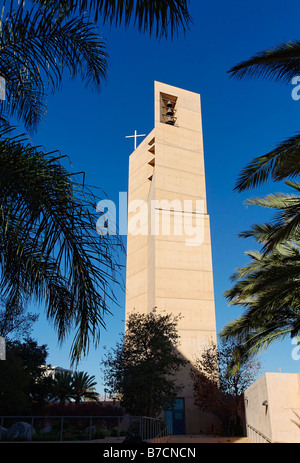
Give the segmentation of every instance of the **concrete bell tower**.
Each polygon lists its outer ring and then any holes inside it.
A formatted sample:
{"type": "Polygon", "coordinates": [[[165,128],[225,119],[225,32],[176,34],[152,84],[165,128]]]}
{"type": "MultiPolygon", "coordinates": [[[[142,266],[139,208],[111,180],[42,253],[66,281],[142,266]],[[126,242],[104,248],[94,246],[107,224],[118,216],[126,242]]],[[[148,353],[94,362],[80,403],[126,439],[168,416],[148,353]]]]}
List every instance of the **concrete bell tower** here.
{"type": "MultiPolygon", "coordinates": [[[[155,81],[155,127],[129,157],[129,173],[126,296],[126,317],[133,311],[147,313],[155,307],[160,311],[182,316],[178,327],[180,339],[180,352],[190,363],[198,355],[204,345],[217,342],[215,315],[210,229],[210,221],[207,209],[200,95],[189,91],[161,83],[155,81]]],[[[166,420],[173,423],[173,433],[196,433],[205,432],[212,424],[210,418],[195,409],[188,366],[180,372],[178,380],[184,387],[177,402],[175,409],[166,411],[166,420]]]]}

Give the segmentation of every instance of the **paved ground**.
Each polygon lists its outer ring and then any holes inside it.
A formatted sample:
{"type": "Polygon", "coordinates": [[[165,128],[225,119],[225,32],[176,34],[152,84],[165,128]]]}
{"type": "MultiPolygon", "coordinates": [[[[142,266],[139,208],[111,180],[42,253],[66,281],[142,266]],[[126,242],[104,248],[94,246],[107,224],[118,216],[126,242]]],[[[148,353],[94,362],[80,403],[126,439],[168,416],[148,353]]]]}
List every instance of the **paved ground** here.
{"type": "MultiPolygon", "coordinates": [[[[245,437],[237,437],[233,438],[219,437],[193,436],[170,436],[168,437],[153,441],[149,441],[152,443],[163,444],[171,443],[170,444],[205,443],[213,444],[222,443],[253,443],[249,438],[245,437]]],[[[103,439],[98,439],[90,441],[81,441],[81,443],[87,443],[106,444],[121,444],[125,438],[108,437],[103,439]]],[[[57,443],[59,442],[44,441],[42,442],[47,444],[52,443],[57,443]]],[[[74,441],[63,441],[60,443],[74,443],[74,441]]],[[[37,441],[33,441],[33,443],[38,443],[37,441]]]]}
{"type": "Polygon", "coordinates": [[[234,437],[230,438],[222,437],[215,437],[197,436],[191,435],[193,436],[170,436],[164,439],[161,443],[217,443],[252,443],[252,442],[249,438],[245,437],[234,437]]]}
{"type": "MultiPolygon", "coordinates": [[[[192,435],[184,435],[182,436],[169,436],[153,442],[156,443],[172,443],[176,444],[187,443],[210,443],[208,444],[217,443],[245,443],[250,444],[248,443],[253,443],[249,438],[245,437],[234,437],[230,438],[222,437],[212,437],[192,435]]],[[[107,438],[99,440],[92,442],[103,443],[114,443],[114,444],[123,442],[123,438],[120,439],[116,438],[107,438]]]]}

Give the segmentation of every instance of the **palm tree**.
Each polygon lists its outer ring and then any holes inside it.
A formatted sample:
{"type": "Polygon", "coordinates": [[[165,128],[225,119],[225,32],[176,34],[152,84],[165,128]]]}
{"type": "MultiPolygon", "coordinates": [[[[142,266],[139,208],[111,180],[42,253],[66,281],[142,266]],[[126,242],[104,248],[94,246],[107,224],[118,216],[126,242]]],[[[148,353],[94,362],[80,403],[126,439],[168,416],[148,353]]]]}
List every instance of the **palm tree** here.
{"type": "Polygon", "coordinates": [[[64,405],[67,401],[70,402],[74,399],[76,404],[80,403],[82,398],[86,398],[97,401],[98,399],[98,394],[95,392],[94,387],[96,385],[95,376],[90,376],[84,372],[79,372],[75,371],[74,373],[66,371],[64,371],[56,374],[53,382],[51,398],[55,400],[59,400],[60,404],[64,405]]]}
{"type": "Polygon", "coordinates": [[[117,282],[115,272],[118,264],[116,254],[117,246],[122,246],[114,236],[98,236],[95,226],[95,214],[96,200],[88,189],[74,179],[61,165],[59,155],[51,156],[46,154],[19,137],[9,138],[11,132],[3,129],[0,133],[0,205],[1,209],[0,234],[1,253],[0,260],[1,272],[0,291],[6,301],[6,306],[20,305],[25,306],[30,299],[45,303],[47,316],[57,329],[59,341],[63,341],[68,332],[75,330],[74,342],[72,348],[73,359],[79,358],[80,354],[87,352],[90,338],[98,342],[100,326],[104,325],[104,316],[109,310],[109,304],[115,300],[112,290],[113,285],[117,282]]]}
{"type": "Polygon", "coordinates": [[[63,75],[67,70],[73,79],[79,76],[86,85],[92,85],[99,91],[102,80],[106,77],[107,63],[107,54],[103,43],[93,23],[80,16],[75,17],[71,9],[61,9],[59,14],[50,2],[46,2],[42,9],[39,5],[31,5],[25,6],[23,1],[15,9],[12,2],[8,8],[4,0],[0,24],[0,74],[6,83],[6,98],[0,102],[0,114],[2,121],[14,116],[24,123],[26,129],[35,130],[45,113],[46,107],[45,99],[48,90],[53,92],[61,86],[63,75]]]}
{"type": "Polygon", "coordinates": [[[116,262],[113,251],[104,240],[100,242],[94,231],[94,217],[91,207],[95,208],[96,200],[82,181],[77,180],[62,167],[60,153],[47,153],[32,145],[26,136],[17,136],[9,124],[9,119],[16,116],[28,129],[35,130],[45,110],[46,87],[54,90],[60,86],[64,70],[69,70],[71,77],[81,76],[82,80],[98,88],[105,74],[106,66],[106,54],[93,24],[80,17],[74,18],[66,9],[59,15],[49,5],[42,8],[35,6],[25,8],[23,3],[14,10],[12,2],[7,12],[4,1],[0,25],[0,73],[6,82],[6,99],[0,102],[0,118],[2,122],[0,129],[0,247],[0,292],[7,302],[6,307],[24,305],[33,297],[39,302],[45,302],[47,315],[57,328],[59,340],[63,340],[71,326],[77,330],[72,351],[73,361],[88,349],[89,336],[97,337],[111,292],[109,286],[116,262]]]}
{"type": "MultiPolygon", "coordinates": [[[[172,37],[180,31],[186,32],[192,20],[188,10],[188,6],[189,0],[111,0],[52,0],[51,4],[58,12],[62,9],[75,9],[81,14],[88,11],[89,15],[96,21],[100,20],[104,23],[108,22],[117,26],[123,23],[126,27],[132,23],[137,24],[138,30],[142,32],[149,31],[150,35],[155,31],[156,37],[172,37]]],[[[49,2],[42,0],[34,0],[43,5],[49,2]]]]}
{"type": "Polygon", "coordinates": [[[95,207],[99,199],[92,188],[88,187],[80,177],[72,175],[62,166],[60,152],[48,153],[30,143],[28,137],[16,135],[9,125],[11,117],[19,119],[28,130],[35,130],[45,112],[45,99],[48,90],[53,92],[61,86],[64,72],[68,71],[71,78],[80,77],[86,85],[93,85],[98,91],[106,75],[107,59],[105,47],[92,20],[82,14],[88,5],[96,18],[102,13],[104,21],[129,24],[132,17],[137,21],[139,30],[156,28],[157,35],[166,35],[170,30],[172,35],[181,27],[185,28],[190,19],[188,14],[185,0],[137,2],[127,1],[47,1],[37,0],[32,3],[22,2],[14,8],[14,2],[4,2],[0,19],[0,75],[6,80],[6,99],[0,102],[0,290],[7,303],[7,307],[15,305],[23,306],[32,298],[46,304],[46,314],[57,330],[61,342],[69,331],[76,331],[71,351],[71,360],[76,361],[88,351],[90,340],[98,341],[101,327],[105,327],[104,316],[110,309],[111,302],[116,302],[112,284],[120,282],[115,273],[118,269],[118,250],[123,248],[118,239],[110,236],[99,237],[95,229],[95,207]]]}
{"type": "MultiPolygon", "coordinates": [[[[300,301],[299,292],[300,270],[300,256],[299,223],[294,224],[294,219],[299,211],[299,196],[284,194],[272,194],[262,198],[255,198],[247,201],[247,203],[275,209],[277,213],[275,222],[252,226],[250,230],[240,233],[243,238],[252,237],[263,247],[263,252],[251,251],[246,253],[251,259],[247,265],[237,270],[232,276],[233,287],[224,294],[231,305],[237,305],[242,307],[246,310],[242,316],[226,325],[221,332],[221,337],[228,339],[236,339],[241,345],[236,361],[242,363],[250,356],[256,355],[260,350],[265,349],[272,343],[288,336],[294,338],[300,334],[300,301]],[[289,229],[289,240],[284,240],[283,230],[289,229]],[[269,242],[278,243],[269,250],[269,242]]],[[[289,182],[298,192],[300,185],[295,183],[289,182]]]]}
{"type": "MultiPolygon", "coordinates": [[[[240,192],[260,185],[270,178],[276,182],[281,181],[287,178],[291,179],[299,175],[300,171],[299,157],[300,151],[300,135],[299,133],[278,144],[268,153],[255,158],[243,169],[238,178],[234,189],[240,192]]],[[[265,50],[242,62],[233,67],[228,71],[230,75],[240,79],[248,77],[260,77],[274,80],[285,83],[290,83],[292,78],[300,74],[300,41],[284,42],[268,50],[265,50]]]]}
{"type": "Polygon", "coordinates": [[[240,236],[244,238],[252,237],[260,244],[262,244],[262,251],[265,253],[272,251],[277,245],[288,240],[292,240],[295,242],[300,242],[300,224],[299,220],[300,212],[300,199],[299,195],[300,189],[300,184],[296,182],[286,181],[285,184],[292,188],[296,192],[293,194],[282,193],[270,194],[264,197],[257,197],[251,198],[245,201],[245,205],[254,205],[263,207],[277,211],[276,212],[273,221],[266,224],[252,226],[250,230],[242,232],[240,236]]]}
{"type": "Polygon", "coordinates": [[[56,374],[54,380],[53,379],[52,393],[51,395],[54,400],[59,400],[60,404],[63,405],[68,401],[72,399],[73,390],[72,389],[72,380],[73,382],[72,373],[70,372],[64,371],[56,374]]]}
{"type": "Polygon", "coordinates": [[[95,376],[90,376],[84,372],[74,372],[72,380],[72,396],[75,400],[75,403],[78,404],[83,398],[98,401],[98,394],[95,392],[94,387],[96,385],[95,376]]]}
{"type": "MultiPolygon", "coordinates": [[[[297,194],[275,194],[260,198],[249,199],[246,203],[274,209],[276,213],[273,222],[254,226],[248,231],[242,233],[241,237],[253,237],[262,247],[262,252],[254,251],[247,253],[251,259],[250,263],[236,272],[232,277],[235,286],[224,294],[230,303],[242,306],[246,309],[244,315],[225,326],[221,333],[224,338],[235,338],[242,344],[237,361],[243,362],[247,358],[268,347],[270,343],[288,336],[295,337],[300,331],[299,265],[300,251],[300,184],[292,180],[300,174],[299,156],[300,152],[300,135],[296,134],[280,143],[268,153],[252,160],[241,172],[234,188],[240,192],[260,185],[270,178],[276,182],[284,180],[286,184],[294,189],[297,194]]],[[[238,78],[251,77],[261,77],[286,83],[300,73],[300,41],[294,41],[280,44],[268,50],[263,51],[233,67],[228,73],[238,78]]]]}
{"type": "Polygon", "coordinates": [[[272,343],[282,340],[288,336],[294,338],[300,334],[300,300],[299,295],[300,265],[300,244],[286,242],[280,245],[269,254],[264,255],[257,251],[246,252],[251,259],[250,263],[240,269],[231,277],[234,284],[225,294],[231,305],[239,305],[245,309],[244,315],[230,322],[222,329],[220,336],[225,340],[237,340],[240,346],[235,359],[236,364],[243,364],[246,360],[264,350],[272,343]]]}
{"type": "Polygon", "coordinates": [[[9,2],[9,8],[3,1],[0,22],[0,75],[6,80],[6,99],[0,102],[0,118],[15,115],[25,123],[26,128],[35,129],[45,112],[46,86],[53,90],[60,87],[64,71],[68,70],[71,78],[80,77],[87,86],[93,85],[99,90],[102,80],[106,78],[107,62],[106,48],[93,21],[101,16],[104,22],[129,25],[133,19],[140,31],[150,30],[150,35],[155,27],[156,36],[172,36],[181,29],[185,32],[191,21],[187,6],[187,0],[151,0],[147,2],[143,0],[94,0],[90,1],[82,0],[35,0],[27,7],[23,1],[14,9],[13,2],[9,2]],[[89,16],[85,14],[88,10],[89,16]]]}

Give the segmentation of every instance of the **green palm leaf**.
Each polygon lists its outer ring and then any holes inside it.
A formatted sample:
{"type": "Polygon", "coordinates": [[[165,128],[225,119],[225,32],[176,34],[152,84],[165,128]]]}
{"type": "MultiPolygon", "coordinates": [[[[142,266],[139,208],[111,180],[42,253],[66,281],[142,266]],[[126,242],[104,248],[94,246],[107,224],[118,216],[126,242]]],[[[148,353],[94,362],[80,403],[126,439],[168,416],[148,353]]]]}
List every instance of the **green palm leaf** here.
{"type": "MultiPolygon", "coordinates": [[[[268,195],[262,198],[256,197],[257,198],[248,199],[245,203],[248,205],[255,205],[277,210],[271,223],[259,224],[253,225],[250,229],[239,234],[240,237],[246,238],[251,237],[255,239],[258,243],[263,244],[263,252],[269,252],[286,240],[300,240],[300,196],[298,195],[282,193],[268,195]]],[[[300,189],[299,183],[286,181],[286,184],[290,186],[298,192],[300,189]]]]}
{"type": "Polygon", "coordinates": [[[35,129],[46,111],[45,99],[48,91],[54,91],[60,87],[64,73],[68,71],[70,78],[79,77],[87,85],[99,89],[106,75],[107,59],[105,47],[91,18],[92,10],[96,17],[101,14],[104,22],[128,25],[131,20],[142,30],[155,31],[157,36],[173,35],[181,28],[185,31],[190,21],[186,0],[115,1],[111,0],[73,1],[40,0],[33,2],[4,2],[0,22],[0,76],[6,80],[6,99],[0,102],[0,289],[8,304],[26,304],[31,298],[45,305],[47,317],[53,322],[61,341],[71,330],[74,334],[71,357],[75,361],[87,352],[91,338],[98,342],[100,327],[104,326],[104,316],[116,300],[111,284],[120,282],[115,273],[118,269],[117,249],[123,247],[120,241],[110,236],[99,236],[96,232],[96,205],[99,199],[90,189],[63,168],[60,153],[46,153],[29,143],[26,137],[15,136],[9,125],[10,116],[16,117],[25,124],[26,129],[35,129]],[[88,7],[90,15],[82,14],[88,7]]]}
{"type": "MultiPolygon", "coordinates": [[[[270,344],[283,339],[287,336],[296,337],[300,331],[300,301],[299,296],[300,270],[300,184],[287,179],[286,184],[296,190],[296,194],[272,194],[262,198],[254,198],[247,200],[246,204],[269,208],[275,211],[273,222],[253,225],[250,230],[243,232],[240,236],[253,238],[262,245],[262,252],[255,251],[247,253],[251,261],[242,268],[238,269],[232,276],[233,287],[226,292],[225,296],[231,305],[238,305],[246,310],[241,317],[225,326],[220,337],[236,339],[241,345],[239,356],[242,361],[268,348],[270,344]]],[[[258,186],[270,179],[276,182],[289,178],[293,179],[299,175],[300,135],[296,134],[278,145],[271,151],[265,155],[257,157],[244,168],[236,183],[235,190],[241,191],[258,186]]],[[[229,73],[237,78],[252,77],[262,77],[286,83],[300,73],[300,42],[295,41],[282,44],[260,53],[230,69],[229,73]]]]}
{"type": "Polygon", "coordinates": [[[228,72],[233,76],[238,78],[251,77],[261,77],[289,83],[294,76],[300,74],[300,41],[291,41],[282,43],[268,50],[265,50],[231,68],[228,72]]]}
{"type": "MultiPolygon", "coordinates": [[[[243,169],[238,178],[234,189],[240,192],[250,188],[257,187],[269,179],[277,182],[289,177],[292,178],[299,175],[300,171],[299,154],[300,156],[300,135],[296,134],[280,143],[272,150],[266,154],[255,158],[243,169]]],[[[268,50],[263,51],[231,68],[228,72],[239,79],[247,77],[260,77],[272,79],[286,83],[290,83],[292,78],[300,73],[300,41],[292,41],[290,42],[282,43],[268,50]]]]}
{"type": "MultiPolygon", "coordinates": [[[[283,339],[287,336],[294,337],[300,333],[300,301],[299,296],[300,268],[300,250],[299,243],[290,243],[286,242],[267,255],[254,252],[251,261],[244,267],[238,270],[232,277],[234,284],[232,288],[226,291],[225,296],[231,305],[239,305],[245,309],[244,314],[239,318],[227,324],[221,332],[221,337],[228,339],[236,339],[242,346],[240,357],[242,362],[254,355],[268,348],[270,344],[283,339]]],[[[252,253],[248,254],[252,257],[252,253]]]]}
{"type": "Polygon", "coordinates": [[[276,182],[281,181],[288,177],[292,178],[298,176],[300,173],[300,134],[297,134],[277,145],[275,149],[264,155],[255,158],[242,170],[236,182],[235,189],[240,192],[259,186],[270,178],[271,179],[276,182]]]}
{"type": "Polygon", "coordinates": [[[61,371],[63,372],[56,373],[53,383],[52,396],[53,399],[59,400],[61,404],[65,404],[66,401],[70,401],[72,397],[72,373],[67,371],[61,371]]]}
{"type": "Polygon", "coordinates": [[[72,348],[72,356],[75,360],[88,351],[90,339],[99,340],[99,327],[105,326],[104,315],[109,312],[109,306],[116,301],[112,288],[115,283],[120,284],[116,279],[118,268],[117,249],[124,250],[118,237],[105,235],[100,237],[96,231],[96,205],[99,199],[88,187],[79,182],[61,166],[59,153],[48,155],[20,137],[10,138],[12,131],[0,131],[0,292],[9,301],[17,299],[26,303],[32,296],[39,302],[45,302],[47,316],[57,329],[61,341],[71,329],[74,333],[74,342],[72,348]]]}
{"type": "Polygon", "coordinates": [[[89,398],[87,399],[98,401],[98,394],[94,390],[94,386],[97,384],[94,376],[90,376],[85,372],[79,372],[75,371],[73,375],[72,382],[72,394],[74,399],[77,404],[84,398],[89,398]]]}
{"type": "Polygon", "coordinates": [[[52,5],[41,8],[34,6],[27,10],[22,2],[16,10],[11,7],[1,21],[0,48],[0,75],[6,80],[6,100],[0,101],[0,116],[16,116],[25,123],[26,128],[34,129],[45,113],[45,97],[48,90],[53,91],[60,87],[63,73],[68,71],[70,78],[80,77],[88,87],[92,85],[99,90],[102,80],[106,77],[107,59],[105,47],[98,34],[94,24],[79,16],[74,18],[72,10],[64,10],[59,16],[52,5]]]}
{"type": "MultiPolygon", "coordinates": [[[[103,23],[107,23],[119,25],[123,22],[126,27],[133,21],[140,31],[149,31],[151,35],[154,31],[156,36],[160,37],[177,34],[181,28],[185,33],[191,22],[191,17],[188,11],[188,6],[189,0],[88,0],[64,0],[62,1],[54,0],[50,3],[55,6],[57,10],[61,10],[62,7],[71,9],[76,8],[82,13],[88,10],[94,17],[96,22],[101,16],[103,23]]],[[[35,0],[42,5],[46,3],[42,0],[35,0]]]]}

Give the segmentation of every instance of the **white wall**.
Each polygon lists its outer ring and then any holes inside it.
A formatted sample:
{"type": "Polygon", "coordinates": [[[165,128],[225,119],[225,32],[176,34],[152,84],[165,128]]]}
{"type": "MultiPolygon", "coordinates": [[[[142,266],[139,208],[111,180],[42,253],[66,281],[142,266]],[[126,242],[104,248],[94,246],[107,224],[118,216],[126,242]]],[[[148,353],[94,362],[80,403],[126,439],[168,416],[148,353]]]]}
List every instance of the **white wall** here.
{"type": "Polygon", "coordinates": [[[272,443],[300,443],[300,374],[266,373],[247,389],[244,394],[247,431],[247,435],[255,442],[261,442],[265,441],[264,436],[269,439],[272,443]],[[262,405],[265,401],[268,405],[262,405]]]}

